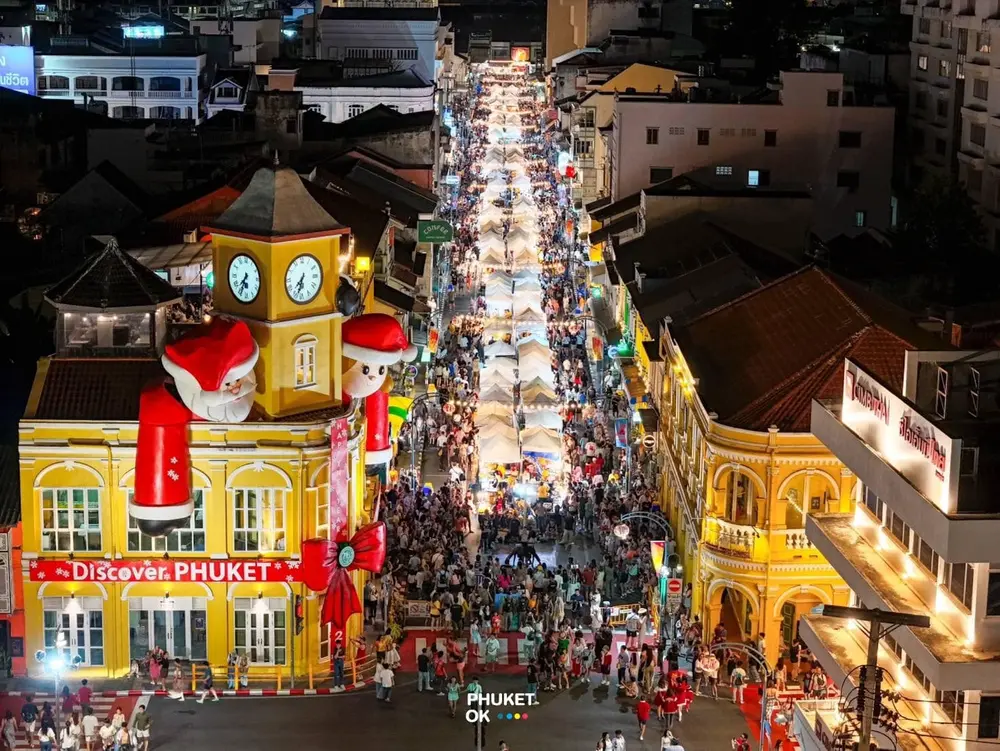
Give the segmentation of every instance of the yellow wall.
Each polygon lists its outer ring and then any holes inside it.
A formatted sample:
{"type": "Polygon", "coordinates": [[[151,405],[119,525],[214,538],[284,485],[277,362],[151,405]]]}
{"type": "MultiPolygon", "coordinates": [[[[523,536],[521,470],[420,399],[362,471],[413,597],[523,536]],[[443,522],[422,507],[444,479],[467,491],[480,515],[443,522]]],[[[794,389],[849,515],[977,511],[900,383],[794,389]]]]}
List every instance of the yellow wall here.
{"type": "MultiPolygon", "coordinates": [[[[247,423],[222,430],[198,423],[192,431],[192,487],[204,491],[205,552],[173,552],[170,557],[186,559],[248,559],[287,560],[296,558],[303,538],[329,534],[320,524],[328,497],[328,422],[312,424],[247,423]],[[233,488],[279,489],[284,495],[284,549],[270,552],[240,552],[233,547],[233,488]]],[[[21,423],[20,458],[24,559],[29,568],[31,559],[64,560],[69,555],[42,548],[41,492],[47,488],[95,488],[100,495],[102,545],[96,552],[74,552],[75,560],[114,558],[145,560],[161,557],[163,553],[129,550],[127,499],[132,484],[137,426],[133,423],[115,424],[32,422],[29,418],[21,423]]],[[[279,597],[286,603],[286,639],[295,641],[295,671],[303,676],[310,667],[321,670],[324,662],[319,653],[320,627],[318,620],[319,598],[300,584],[184,584],[163,582],[129,585],[82,583],[42,583],[29,581],[29,569],[24,572],[27,654],[43,648],[43,598],[96,597],[103,603],[105,652],[104,665],[81,670],[81,674],[120,675],[129,669],[129,597],[207,597],[208,660],[215,665],[224,664],[227,653],[234,648],[233,622],[234,598],[279,597]],[[293,636],[292,596],[304,596],[306,626],[301,636],[293,636]]],[[[363,517],[364,465],[359,445],[351,451],[349,517],[353,528],[363,517]]],[[[359,630],[360,617],[353,617],[349,630],[359,630]]],[[[287,673],[291,664],[290,648],[283,669],[287,673]]]]}
{"type": "Polygon", "coordinates": [[[794,620],[817,604],[848,604],[849,588],[804,536],[804,518],[796,511],[849,511],[853,502],[854,477],[812,434],[750,431],[725,426],[708,416],[682,354],[668,341],[669,354],[661,397],[662,440],[667,444],[667,459],[663,479],[669,504],[668,515],[678,535],[678,552],[687,559],[685,580],[694,583],[693,611],[701,616],[709,633],[722,617],[723,590],[730,589],[730,599],[741,610],[749,603],[751,632],[729,632],[730,641],[766,634],[767,656],[772,665],[780,653],[783,607],[794,606],[794,620]],[[754,499],[742,516],[728,501],[729,483],[735,470],[754,499]]]}

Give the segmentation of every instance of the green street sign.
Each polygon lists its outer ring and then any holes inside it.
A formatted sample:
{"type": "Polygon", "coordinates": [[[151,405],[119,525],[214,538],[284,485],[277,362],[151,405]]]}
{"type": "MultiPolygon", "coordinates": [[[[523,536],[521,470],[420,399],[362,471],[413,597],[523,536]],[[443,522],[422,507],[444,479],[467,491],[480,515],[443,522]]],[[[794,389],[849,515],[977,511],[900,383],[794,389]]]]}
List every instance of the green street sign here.
{"type": "Polygon", "coordinates": [[[425,243],[447,243],[453,241],[453,230],[449,222],[442,220],[418,220],[418,242],[425,243]]]}

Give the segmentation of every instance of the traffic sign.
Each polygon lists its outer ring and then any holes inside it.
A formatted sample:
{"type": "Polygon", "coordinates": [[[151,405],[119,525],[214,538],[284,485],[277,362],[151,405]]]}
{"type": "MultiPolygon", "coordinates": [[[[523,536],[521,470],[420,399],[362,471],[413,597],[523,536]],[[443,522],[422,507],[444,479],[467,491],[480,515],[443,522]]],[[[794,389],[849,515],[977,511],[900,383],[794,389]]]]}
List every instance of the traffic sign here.
{"type": "Polygon", "coordinates": [[[650,449],[655,446],[655,435],[651,434],[647,434],[642,438],[642,443],[645,448],[650,449]]]}
{"type": "Polygon", "coordinates": [[[682,600],[683,582],[681,578],[672,578],[667,581],[667,608],[670,613],[676,612],[680,605],[682,600]]]}

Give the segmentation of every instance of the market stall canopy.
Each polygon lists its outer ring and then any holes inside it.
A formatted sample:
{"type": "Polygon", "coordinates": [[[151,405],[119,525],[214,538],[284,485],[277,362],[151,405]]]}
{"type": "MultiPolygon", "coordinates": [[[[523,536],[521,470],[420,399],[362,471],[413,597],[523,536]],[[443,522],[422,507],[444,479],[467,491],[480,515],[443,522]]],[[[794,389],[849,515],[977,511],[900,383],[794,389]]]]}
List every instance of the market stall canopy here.
{"type": "Polygon", "coordinates": [[[517,349],[519,360],[523,362],[528,358],[540,355],[544,357],[546,362],[551,362],[552,351],[544,340],[533,335],[518,340],[517,345],[517,349]]]}
{"type": "Polygon", "coordinates": [[[521,431],[521,444],[523,453],[539,454],[549,456],[561,456],[562,448],[562,441],[561,434],[556,430],[543,427],[532,427],[521,431]]]}
{"type": "Polygon", "coordinates": [[[514,316],[514,321],[519,324],[536,324],[545,323],[546,319],[544,313],[536,309],[528,307],[516,312],[514,316]]]}
{"type": "Polygon", "coordinates": [[[514,358],[492,358],[481,372],[481,379],[492,376],[492,374],[498,374],[511,381],[515,380],[515,374],[519,365],[514,358]]]}
{"type": "Polygon", "coordinates": [[[530,292],[540,297],[541,287],[540,281],[536,276],[529,279],[516,280],[513,287],[515,294],[527,293],[530,292]]]}
{"type": "Polygon", "coordinates": [[[521,399],[523,404],[527,405],[542,406],[555,405],[559,404],[559,400],[553,388],[541,379],[536,378],[527,384],[522,384],[521,391],[521,399]]]}
{"type": "Polygon", "coordinates": [[[540,380],[551,386],[555,385],[555,375],[549,362],[541,362],[533,360],[531,362],[525,363],[521,363],[519,369],[519,377],[522,382],[531,382],[536,380],[540,380]]]}
{"type": "Polygon", "coordinates": [[[480,395],[480,404],[488,402],[495,402],[503,404],[513,404],[513,391],[509,388],[503,388],[499,386],[495,386],[488,389],[481,390],[480,395]]]}
{"type": "Polygon", "coordinates": [[[553,410],[546,409],[542,410],[531,410],[525,411],[524,417],[526,428],[538,427],[556,430],[562,430],[563,426],[563,420],[559,413],[553,410]]]}
{"type": "Polygon", "coordinates": [[[517,352],[516,348],[511,344],[500,341],[489,343],[484,350],[486,358],[499,358],[516,356],[517,352]]]}
{"type": "Polygon", "coordinates": [[[538,252],[533,246],[526,245],[513,251],[513,263],[522,268],[526,266],[535,266],[540,264],[538,252]]]}
{"type": "Polygon", "coordinates": [[[477,408],[476,415],[476,424],[479,425],[481,421],[485,422],[491,419],[496,418],[506,419],[513,426],[513,408],[511,404],[496,402],[481,402],[477,408]]]}
{"type": "Polygon", "coordinates": [[[495,371],[491,371],[490,373],[481,375],[480,380],[480,388],[482,392],[486,392],[493,388],[501,388],[513,391],[514,384],[516,380],[512,373],[509,375],[495,371]]]}
{"type": "Polygon", "coordinates": [[[488,464],[516,464],[521,462],[521,453],[517,438],[512,438],[503,434],[499,435],[487,436],[480,439],[480,462],[488,464]]]}
{"type": "Polygon", "coordinates": [[[480,264],[488,266],[503,266],[506,262],[502,248],[498,250],[494,248],[490,248],[480,254],[480,264]]]}
{"type": "Polygon", "coordinates": [[[514,424],[513,415],[511,414],[506,416],[491,416],[481,420],[477,417],[475,423],[479,430],[479,438],[481,442],[485,438],[495,436],[502,436],[517,441],[517,430],[514,424]]]}

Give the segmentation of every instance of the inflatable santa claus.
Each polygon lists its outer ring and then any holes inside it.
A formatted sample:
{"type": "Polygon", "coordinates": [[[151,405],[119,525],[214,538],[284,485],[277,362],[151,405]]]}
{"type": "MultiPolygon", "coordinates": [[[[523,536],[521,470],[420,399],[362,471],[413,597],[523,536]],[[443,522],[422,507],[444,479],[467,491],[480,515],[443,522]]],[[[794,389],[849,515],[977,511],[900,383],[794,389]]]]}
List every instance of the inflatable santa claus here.
{"type": "Polygon", "coordinates": [[[366,465],[381,465],[387,463],[392,457],[389,430],[389,394],[392,388],[392,381],[387,372],[390,365],[414,359],[418,349],[410,345],[402,327],[396,319],[386,314],[372,313],[351,318],[344,322],[342,329],[344,368],[343,386],[344,398],[364,399],[366,422],[366,465]]]}
{"type": "Polygon", "coordinates": [[[138,441],[133,495],[128,510],[142,532],[151,536],[163,536],[186,523],[194,508],[190,483],[189,424],[192,420],[237,423],[247,418],[253,405],[256,382],[253,370],[259,355],[258,347],[245,322],[218,317],[207,324],[199,326],[182,339],[166,347],[161,361],[170,378],[151,383],[143,389],[140,399],[138,441]]]}

